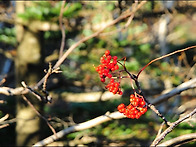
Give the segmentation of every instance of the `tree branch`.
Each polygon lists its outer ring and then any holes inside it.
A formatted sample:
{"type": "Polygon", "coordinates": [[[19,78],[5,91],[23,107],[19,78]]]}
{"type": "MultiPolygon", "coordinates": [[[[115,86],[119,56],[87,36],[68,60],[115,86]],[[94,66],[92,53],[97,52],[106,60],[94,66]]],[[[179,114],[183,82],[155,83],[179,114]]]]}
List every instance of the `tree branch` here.
{"type": "Polygon", "coordinates": [[[193,116],[196,112],[196,107],[194,110],[182,118],[177,120],[177,121],[174,122],[170,124],[170,128],[169,126],[165,131],[155,138],[155,139],[151,145],[152,146],[157,146],[160,141],[164,139],[166,135],[170,133],[175,127],[185,120],[193,116]]]}
{"type": "Polygon", "coordinates": [[[85,122],[81,123],[78,124],[67,128],[56,133],[56,135],[53,135],[39,142],[38,142],[32,146],[43,146],[51,143],[58,139],[62,138],[64,135],[74,132],[83,130],[91,128],[108,121],[115,119],[120,119],[125,117],[124,115],[119,112],[115,112],[108,114],[107,112],[106,114],[93,119],[85,122]]]}
{"type": "Polygon", "coordinates": [[[158,145],[158,146],[162,147],[160,146],[170,146],[181,145],[185,143],[189,143],[188,142],[196,140],[196,133],[190,133],[192,134],[188,134],[182,135],[177,137],[164,142],[158,145]]]}
{"type": "Polygon", "coordinates": [[[196,88],[196,78],[195,78],[193,79],[192,79],[188,81],[183,83],[175,88],[169,92],[160,96],[157,98],[153,100],[152,101],[151,103],[155,105],[159,104],[164,101],[168,99],[177,94],[179,94],[184,91],[190,89],[196,88]]]}

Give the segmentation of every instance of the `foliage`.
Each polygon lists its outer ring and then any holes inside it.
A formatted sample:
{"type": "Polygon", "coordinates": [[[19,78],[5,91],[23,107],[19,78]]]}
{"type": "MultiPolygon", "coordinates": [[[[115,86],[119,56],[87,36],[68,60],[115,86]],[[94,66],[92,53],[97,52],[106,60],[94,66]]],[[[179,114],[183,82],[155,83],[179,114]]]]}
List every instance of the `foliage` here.
{"type": "MultiPolygon", "coordinates": [[[[26,8],[25,13],[22,13],[18,14],[18,16],[26,20],[43,20],[41,21],[47,20],[51,21],[55,19],[58,20],[57,18],[58,18],[60,11],[62,3],[62,2],[55,3],[53,6],[50,2],[46,2],[40,1],[38,2],[34,2],[32,5],[34,6],[28,7],[26,8]]],[[[82,6],[81,3],[74,3],[72,4],[66,4],[68,5],[66,10],[63,14],[64,17],[72,18],[72,17],[76,16],[78,11],[80,10],[82,6]]]]}
{"type": "Polygon", "coordinates": [[[17,44],[16,39],[15,32],[15,28],[10,28],[6,27],[8,28],[0,28],[0,42],[14,46],[16,46],[16,42],[17,44]]]}

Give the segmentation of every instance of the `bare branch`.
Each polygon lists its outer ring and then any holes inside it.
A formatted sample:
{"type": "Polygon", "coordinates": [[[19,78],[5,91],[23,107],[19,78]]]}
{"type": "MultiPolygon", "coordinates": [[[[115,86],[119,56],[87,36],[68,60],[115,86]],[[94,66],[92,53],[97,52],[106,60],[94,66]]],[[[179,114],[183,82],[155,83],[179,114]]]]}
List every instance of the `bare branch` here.
{"type": "Polygon", "coordinates": [[[175,88],[169,92],[160,96],[152,101],[151,103],[155,105],[156,105],[168,99],[177,94],[179,94],[184,91],[190,89],[196,88],[196,78],[192,79],[188,81],[183,83],[175,88]]]}
{"type": "Polygon", "coordinates": [[[27,86],[25,82],[23,80],[21,83],[23,87],[27,89],[37,98],[39,98],[37,99],[41,101],[44,100],[44,97],[37,92],[32,89],[31,87],[27,86]]]}
{"type": "MultiPolygon", "coordinates": [[[[4,122],[7,118],[8,120],[9,114],[7,114],[1,118],[0,119],[0,123],[4,122]]],[[[4,128],[10,125],[7,123],[0,125],[0,129],[4,128]]]]}
{"type": "Polygon", "coordinates": [[[30,91],[28,89],[24,89],[24,87],[13,88],[7,87],[0,87],[0,94],[3,94],[8,96],[19,95],[28,93],[30,91]]]}
{"type": "Polygon", "coordinates": [[[162,147],[160,146],[171,146],[182,145],[182,144],[190,142],[196,140],[196,133],[190,133],[192,134],[188,134],[182,135],[177,137],[164,142],[158,145],[158,146],[162,147]]]}
{"type": "Polygon", "coordinates": [[[160,141],[164,139],[166,135],[170,133],[175,127],[185,120],[193,116],[196,112],[196,107],[194,110],[182,118],[181,118],[176,121],[172,123],[171,123],[170,127],[169,127],[162,133],[156,138],[155,139],[151,145],[152,146],[157,146],[160,141]]]}
{"type": "MultiPolygon", "coordinates": [[[[61,31],[62,37],[60,49],[59,54],[59,59],[62,57],[65,43],[65,36],[66,38],[65,33],[65,28],[62,21],[63,17],[64,8],[66,0],[65,0],[62,2],[59,18],[59,24],[61,31]]],[[[67,9],[68,4],[66,7],[67,9]]]]}
{"type": "Polygon", "coordinates": [[[7,118],[8,120],[9,114],[6,114],[6,115],[1,118],[0,117],[0,122],[2,122],[6,120],[7,118]]]}
{"type": "Polygon", "coordinates": [[[31,103],[24,95],[22,95],[23,99],[27,102],[30,107],[31,105],[31,108],[35,111],[37,115],[45,121],[51,130],[54,134],[56,137],[56,132],[54,128],[53,128],[45,117],[41,115],[31,103]]]}
{"type": "Polygon", "coordinates": [[[106,112],[106,114],[93,119],[76,125],[69,127],[56,133],[56,137],[55,135],[50,136],[47,138],[41,141],[36,143],[36,144],[33,145],[35,146],[43,146],[51,143],[58,139],[62,138],[64,135],[77,131],[79,131],[91,128],[108,121],[115,119],[120,119],[125,117],[124,115],[119,112],[115,112],[108,114],[106,112]]]}
{"type": "Polygon", "coordinates": [[[154,62],[162,59],[173,55],[177,53],[180,53],[190,49],[196,48],[196,45],[192,46],[182,49],[175,51],[170,53],[157,58],[152,60],[147,64],[138,72],[137,77],[138,79],[139,77],[139,76],[144,69],[154,62]]]}

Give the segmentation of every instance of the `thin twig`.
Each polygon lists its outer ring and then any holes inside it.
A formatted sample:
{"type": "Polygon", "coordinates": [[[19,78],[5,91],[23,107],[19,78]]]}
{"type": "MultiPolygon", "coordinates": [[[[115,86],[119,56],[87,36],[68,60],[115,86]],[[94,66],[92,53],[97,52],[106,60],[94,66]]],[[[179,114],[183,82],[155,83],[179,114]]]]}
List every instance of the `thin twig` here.
{"type": "Polygon", "coordinates": [[[178,53],[191,49],[196,48],[196,44],[195,46],[188,47],[183,49],[172,52],[168,54],[162,56],[155,59],[154,59],[147,64],[138,72],[137,77],[138,78],[141,72],[148,66],[154,62],[162,59],[168,57],[177,53],[178,53]]]}
{"type": "Polygon", "coordinates": [[[56,137],[56,132],[54,128],[53,128],[45,117],[40,114],[29,100],[23,95],[22,94],[22,98],[28,103],[28,105],[32,107],[32,108],[40,118],[41,118],[46,122],[48,126],[56,137]]]}
{"type": "Polygon", "coordinates": [[[154,105],[156,105],[162,103],[164,101],[165,101],[170,98],[176,95],[177,94],[179,94],[184,91],[190,89],[196,88],[196,78],[194,78],[190,80],[179,85],[178,86],[167,93],[161,95],[155,99],[154,99],[150,102],[154,105]]]}
{"type": "MultiPolygon", "coordinates": [[[[63,16],[64,8],[66,1],[67,0],[63,0],[61,7],[59,18],[59,23],[61,31],[62,37],[60,49],[59,54],[59,59],[62,57],[65,44],[65,36],[66,38],[65,33],[65,26],[63,24],[63,20],[62,22],[63,16]]],[[[67,9],[67,6],[66,7],[67,9]]]]}
{"type": "Polygon", "coordinates": [[[30,87],[27,85],[26,84],[23,80],[21,83],[23,87],[27,89],[37,98],[39,99],[37,100],[44,101],[45,101],[45,99],[42,95],[35,91],[30,87]]]}
{"type": "Polygon", "coordinates": [[[157,138],[161,133],[163,129],[165,122],[162,122],[162,123],[155,138],[157,138]]]}
{"type": "Polygon", "coordinates": [[[9,126],[9,124],[3,124],[5,125],[0,125],[0,129],[4,128],[9,126]]]}
{"type": "Polygon", "coordinates": [[[1,118],[0,117],[0,122],[2,122],[6,120],[7,118],[8,120],[9,114],[6,114],[6,115],[1,118]]]}
{"type": "Polygon", "coordinates": [[[4,83],[6,82],[6,78],[3,78],[0,82],[0,86],[4,83]]]}
{"type": "Polygon", "coordinates": [[[43,87],[42,90],[45,91],[46,91],[46,87],[47,81],[49,77],[52,72],[52,65],[49,61],[49,68],[47,72],[45,69],[46,76],[45,74],[45,79],[43,83],[43,87]]]}

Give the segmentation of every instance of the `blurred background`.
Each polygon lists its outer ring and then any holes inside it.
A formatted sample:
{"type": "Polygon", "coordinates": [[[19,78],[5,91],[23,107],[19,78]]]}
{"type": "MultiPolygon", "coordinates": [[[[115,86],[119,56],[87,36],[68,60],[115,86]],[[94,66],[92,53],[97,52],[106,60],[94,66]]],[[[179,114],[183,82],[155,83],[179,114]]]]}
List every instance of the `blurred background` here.
{"type": "MultiPolygon", "coordinates": [[[[83,43],[72,52],[60,67],[63,74],[53,74],[49,79],[46,87],[53,99],[52,104],[41,104],[35,97],[30,94],[26,96],[45,118],[47,118],[57,132],[74,124],[83,122],[104,114],[108,111],[113,112],[117,110],[116,108],[121,102],[129,103],[129,95],[133,92],[130,85],[129,80],[122,80],[123,95],[119,96],[111,94],[104,89],[105,85],[100,82],[99,76],[96,72],[93,65],[97,66],[101,57],[104,53],[106,49],[110,50],[112,55],[121,58],[126,57],[126,66],[129,71],[134,74],[138,73],[140,69],[153,59],[176,50],[191,46],[196,44],[196,2],[170,1],[152,1],[147,3],[137,11],[130,25],[126,28],[122,29],[128,21],[126,19],[106,29],[102,34],[83,43]]],[[[51,62],[53,66],[58,59],[62,36],[59,24],[59,16],[62,4],[62,1],[41,1],[37,2],[29,1],[8,1],[0,1],[0,76],[1,86],[5,86],[14,88],[21,86],[21,81],[25,81],[29,85],[35,85],[44,75],[44,69],[48,69],[48,63],[51,62]]],[[[127,119],[115,120],[99,125],[93,128],[67,135],[51,145],[68,145],[72,146],[81,145],[112,145],[116,146],[131,145],[141,146],[150,144],[156,135],[162,120],[150,110],[138,120],[127,119]]],[[[79,2],[71,2],[65,3],[62,22],[65,30],[65,51],[72,45],[83,38],[92,34],[119,16],[128,9],[132,9],[134,1],[119,0],[114,2],[89,2],[85,1],[79,2]]],[[[53,134],[45,122],[36,115],[32,108],[28,106],[21,96],[7,96],[0,94],[0,118],[8,114],[10,118],[5,122],[0,122],[0,124],[7,123],[10,125],[0,129],[0,145],[31,145],[42,139],[43,139],[53,134]]],[[[184,82],[196,77],[195,65],[196,59],[196,50],[192,49],[182,53],[177,54],[156,62],[152,64],[142,72],[139,78],[144,93],[150,101],[184,82]]],[[[181,115],[186,112],[182,111],[181,107],[192,110],[196,105],[195,97],[196,95],[195,89],[191,89],[156,106],[166,117],[169,121],[175,121],[181,115]]],[[[195,118],[193,122],[180,124],[173,132],[166,136],[166,140],[182,135],[195,132],[195,118]]],[[[193,142],[186,145],[189,146],[195,146],[196,144],[193,142]]]]}

